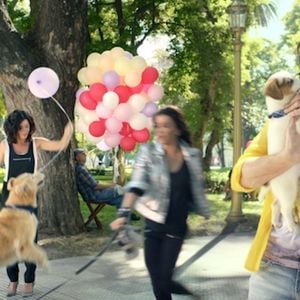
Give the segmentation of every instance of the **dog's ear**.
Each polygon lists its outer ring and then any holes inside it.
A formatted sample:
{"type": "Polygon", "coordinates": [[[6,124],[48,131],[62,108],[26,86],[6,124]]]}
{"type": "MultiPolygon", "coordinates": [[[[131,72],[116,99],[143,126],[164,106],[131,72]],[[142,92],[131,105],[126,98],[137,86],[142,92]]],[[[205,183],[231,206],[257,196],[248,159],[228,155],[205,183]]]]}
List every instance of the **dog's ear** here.
{"type": "Polygon", "coordinates": [[[7,190],[10,191],[12,188],[14,184],[15,178],[13,177],[11,177],[8,182],[7,186],[7,190]]]}
{"type": "Polygon", "coordinates": [[[269,96],[277,100],[279,100],[283,99],[284,96],[280,86],[278,79],[273,78],[275,79],[268,80],[266,84],[265,85],[263,92],[264,96],[269,96]]]}

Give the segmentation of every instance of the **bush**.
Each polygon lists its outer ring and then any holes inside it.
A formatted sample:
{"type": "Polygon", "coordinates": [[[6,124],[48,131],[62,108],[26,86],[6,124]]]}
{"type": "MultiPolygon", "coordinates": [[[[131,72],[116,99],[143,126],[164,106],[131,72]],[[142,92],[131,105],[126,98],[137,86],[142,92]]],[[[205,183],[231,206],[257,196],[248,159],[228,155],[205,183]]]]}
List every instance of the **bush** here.
{"type": "Polygon", "coordinates": [[[215,170],[210,170],[209,172],[205,172],[204,174],[205,178],[205,187],[207,192],[210,193],[214,194],[218,193],[223,193],[224,191],[225,186],[228,180],[228,176],[230,169],[224,168],[223,169],[215,170]]]}

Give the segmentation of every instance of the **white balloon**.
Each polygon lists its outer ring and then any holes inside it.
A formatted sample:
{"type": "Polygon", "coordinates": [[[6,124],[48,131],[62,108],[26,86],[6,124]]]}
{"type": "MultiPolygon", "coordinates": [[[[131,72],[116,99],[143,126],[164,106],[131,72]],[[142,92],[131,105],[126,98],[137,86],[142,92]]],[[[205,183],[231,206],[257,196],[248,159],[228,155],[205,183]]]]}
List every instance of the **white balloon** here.
{"type": "Polygon", "coordinates": [[[88,131],[85,133],[86,140],[87,139],[90,143],[94,144],[98,144],[103,138],[103,136],[97,137],[92,136],[88,131]]]}
{"type": "Polygon", "coordinates": [[[146,103],[146,99],[143,95],[139,94],[134,94],[129,98],[128,102],[131,106],[133,108],[134,112],[140,112],[144,107],[146,103]]]}
{"type": "Polygon", "coordinates": [[[118,106],[119,102],[119,97],[116,93],[112,91],[109,91],[105,93],[103,97],[103,105],[108,108],[112,110],[118,106]]]}
{"type": "Polygon", "coordinates": [[[88,125],[80,118],[78,119],[77,119],[75,123],[75,127],[77,131],[85,134],[88,130],[88,125]]]}
{"type": "Polygon", "coordinates": [[[89,125],[91,123],[95,121],[99,121],[99,118],[95,111],[88,110],[85,114],[81,116],[82,120],[87,124],[89,125]]]}
{"type": "Polygon", "coordinates": [[[141,130],[146,127],[148,123],[148,119],[145,115],[141,113],[138,113],[134,115],[133,116],[130,120],[129,123],[132,128],[132,129],[137,130],[141,130]]]}
{"type": "Polygon", "coordinates": [[[102,151],[107,151],[111,149],[111,147],[109,147],[105,142],[103,138],[99,143],[96,144],[97,148],[101,150],[102,151]]]}

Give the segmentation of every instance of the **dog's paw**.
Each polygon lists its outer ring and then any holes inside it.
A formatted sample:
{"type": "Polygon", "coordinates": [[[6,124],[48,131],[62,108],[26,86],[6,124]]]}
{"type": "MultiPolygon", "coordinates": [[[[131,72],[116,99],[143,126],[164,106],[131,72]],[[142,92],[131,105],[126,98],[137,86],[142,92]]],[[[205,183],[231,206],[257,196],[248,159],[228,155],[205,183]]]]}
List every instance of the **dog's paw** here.
{"type": "Polygon", "coordinates": [[[293,219],[296,224],[300,224],[300,205],[298,202],[293,208],[292,212],[293,216],[293,219]]]}
{"type": "Polygon", "coordinates": [[[49,263],[48,259],[43,259],[41,262],[40,266],[44,269],[42,270],[48,271],[49,269],[49,263]]]}
{"type": "Polygon", "coordinates": [[[293,222],[288,222],[287,221],[286,226],[288,230],[288,231],[294,234],[299,234],[300,232],[300,226],[292,221],[293,222]]]}

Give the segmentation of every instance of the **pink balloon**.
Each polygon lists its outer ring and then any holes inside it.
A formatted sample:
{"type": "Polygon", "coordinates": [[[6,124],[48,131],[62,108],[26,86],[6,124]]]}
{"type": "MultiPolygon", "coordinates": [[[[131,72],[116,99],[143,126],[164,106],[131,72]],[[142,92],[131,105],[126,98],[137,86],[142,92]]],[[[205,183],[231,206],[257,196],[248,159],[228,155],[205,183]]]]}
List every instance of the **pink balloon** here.
{"type": "Polygon", "coordinates": [[[119,98],[119,102],[122,103],[127,102],[127,101],[132,94],[132,90],[127,86],[117,86],[114,90],[114,92],[118,94],[119,98]]]}
{"type": "Polygon", "coordinates": [[[94,137],[101,137],[105,132],[105,125],[103,121],[104,120],[99,120],[101,121],[95,121],[90,124],[88,130],[89,128],[89,133],[94,137]]]}
{"type": "Polygon", "coordinates": [[[134,87],[131,87],[132,94],[140,93],[143,89],[143,84],[142,83],[134,87]]]}
{"type": "Polygon", "coordinates": [[[134,138],[129,136],[127,137],[123,137],[120,142],[120,146],[124,151],[128,152],[134,150],[135,146],[136,146],[136,142],[134,138]]]}
{"type": "Polygon", "coordinates": [[[104,140],[101,140],[100,142],[96,144],[97,148],[101,150],[102,151],[107,151],[111,149],[111,147],[110,147],[106,144],[104,140]]]}
{"type": "Polygon", "coordinates": [[[148,102],[145,106],[141,112],[146,116],[149,117],[151,117],[157,112],[158,108],[157,104],[153,102],[148,102]]]}
{"type": "Polygon", "coordinates": [[[104,140],[105,144],[109,145],[108,146],[113,148],[114,147],[118,146],[120,142],[122,136],[120,134],[116,133],[114,134],[107,134],[104,136],[104,140]]]}
{"type": "Polygon", "coordinates": [[[108,132],[111,133],[118,133],[122,128],[122,122],[117,119],[113,117],[111,118],[110,118],[105,121],[105,125],[108,132]]]}
{"type": "Polygon", "coordinates": [[[81,93],[79,99],[80,102],[83,107],[90,110],[94,110],[96,107],[97,106],[97,102],[90,96],[89,91],[85,91],[81,93]]]}
{"type": "Polygon", "coordinates": [[[129,123],[125,122],[123,122],[122,129],[120,130],[120,134],[124,136],[127,136],[133,132],[133,130],[130,126],[129,123]]]}
{"type": "Polygon", "coordinates": [[[163,97],[164,93],[164,91],[162,87],[158,85],[153,85],[148,89],[147,94],[148,96],[151,101],[158,101],[163,97]]]}
{"type": "Polygon", "coordinates": [[[152,85],[153,84],[143,84],[143,91],[147,92],[152,85]]]}
{"type": "Polygon", "coordinates": [[[152,67],[146,67],[143,72],[142,75],[142,83],[145,84],[150,84],[154,83],[157,79],[159,75],[158,70],[156,68],[152,67]]]}
{"type": "Polygon", "coordinates": [[[150,138],[150,133],[148,129],[146,128],[145,128],[141,130],[135,130],[132,132],[132,136],[136,141],[140,143],[144,143],[148,141],[150,138]]]}
{"type": "Polygon", "coordinates": [[[40,67],[32,71],[27,80],[28,87],[31,93],[35,96],[43,99],[51,97],[56,93],[59,87],[59,79],[57,75],[52,69],[44,67],[40,67]]]}
{"type": "Polygon", "coordinates": [[[103,84],[99,83],[95,83],[90,86],[90,94],[93,99],[97,101],[97,102],[102,101],[103,96],[107,91],[107,89],[103,84]]]}
{"type": "Polygon", "coordinates": [[[105,106],[104,105],[102,102],[99,102],[96,107],[96,113],[99,117],[103,119],[107,119],[110,118],[113,112],[113,111],[105,106]]]}
{"type": "Polygon", "coordinates": [[[130,105],[127,103],[120,103],[115,109],[113,115],[114,117],[123,122],[126,121],[128,121],[132,116],[134,112],[130,105]]]}

